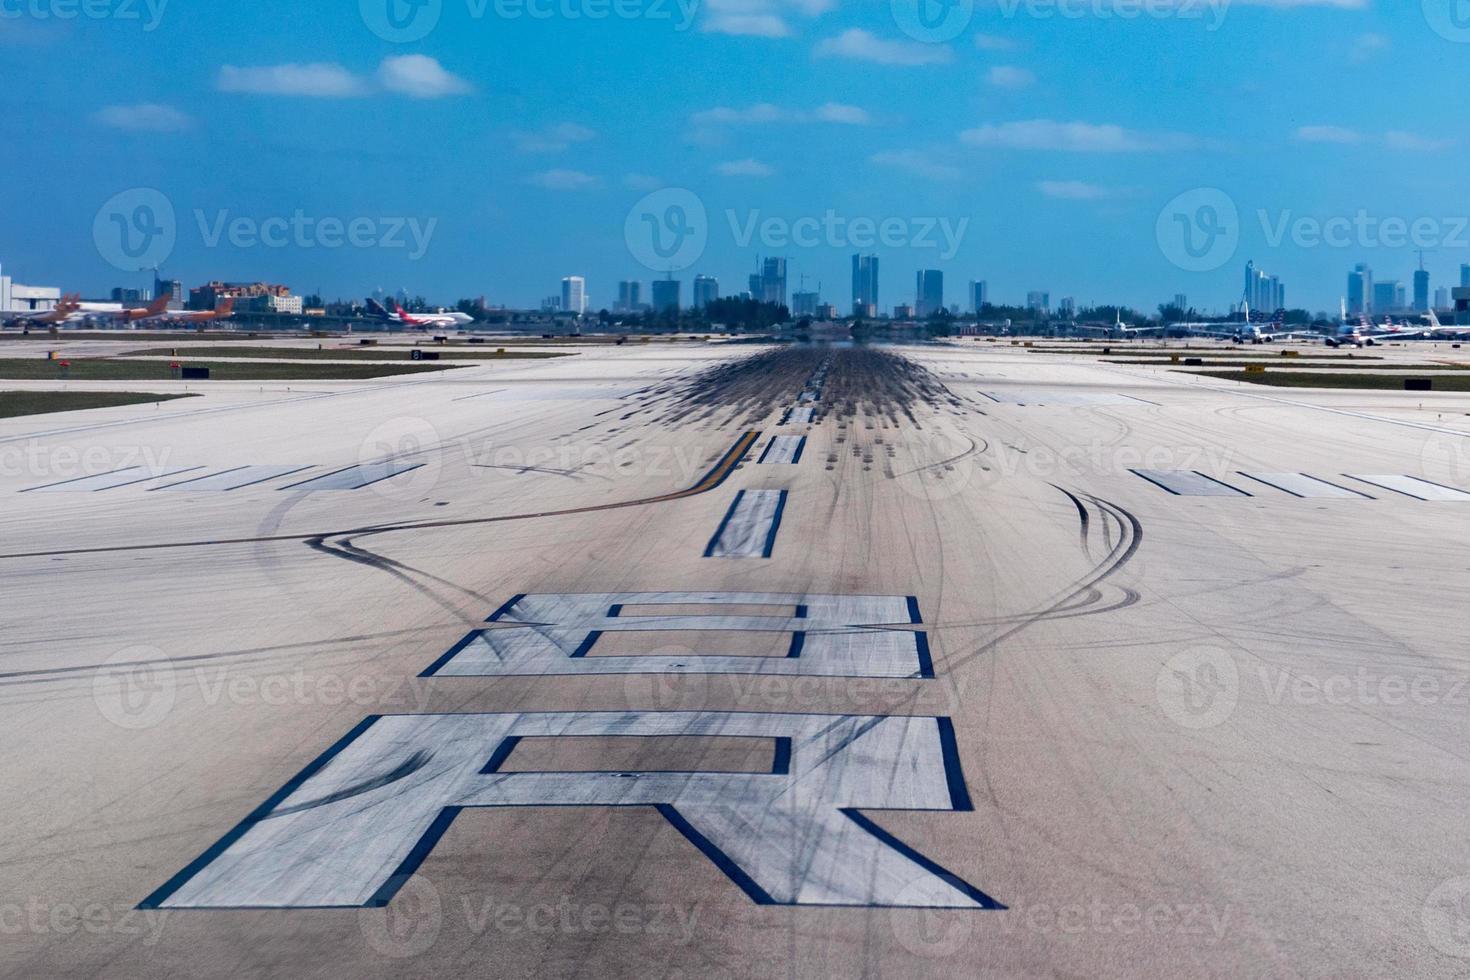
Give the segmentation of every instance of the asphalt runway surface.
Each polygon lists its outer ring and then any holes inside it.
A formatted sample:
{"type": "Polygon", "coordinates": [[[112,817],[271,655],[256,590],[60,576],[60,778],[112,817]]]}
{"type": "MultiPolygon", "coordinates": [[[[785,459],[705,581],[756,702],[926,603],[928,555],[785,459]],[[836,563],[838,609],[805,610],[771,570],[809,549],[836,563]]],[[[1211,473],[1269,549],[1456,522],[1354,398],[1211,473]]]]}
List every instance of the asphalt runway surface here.
{"type": "MultiPolygon", "coordinates": [[[[208,385],[199,399],[0,421],[0,781],[0,975],[22,977],[1052,977],[1453,977],[1470,975],[1470,658],[1462,635],[1470,578],[1470,395],[1270,389],[965,339],[944,345],[870,349],[656,344],[372,381],[208,385]]],[[[1422,364],[1422,348],[1375,352],[1422,364]]]]}

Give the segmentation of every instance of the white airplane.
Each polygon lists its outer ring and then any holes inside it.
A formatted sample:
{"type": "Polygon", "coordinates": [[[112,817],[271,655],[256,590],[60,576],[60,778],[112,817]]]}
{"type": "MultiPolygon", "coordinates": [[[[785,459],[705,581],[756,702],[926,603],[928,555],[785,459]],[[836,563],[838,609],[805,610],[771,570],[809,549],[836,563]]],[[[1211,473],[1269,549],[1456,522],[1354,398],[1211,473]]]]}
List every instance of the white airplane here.
{"type": "Polygon", "coordinates": [[[1335,348],[1349,345],[1361,348],[1376,345],[1381,341],[1391,339],[1416,339],[1428,336],[1432,329],[1418,329],[1405,325],[1395,325],[1391,321],[1382,327],[1375,327],[1366,316],[1360,315],[1356,323],[1349,322],[1344,300],[1343,300],[1339,327],[1335,333],[1325,338],[1327,346],[1335,348]]]}
{"type": "Polygon", "coordinates": [[[474,318],[459,311],[439,313],[411,314],[406,311],[394,300],[392,312],[385,309],[374,300],[368,299],[367,304],[370,315],[389,323],[422,329],[452,327],[458,327],[474,322],[474,318]]]}
{"type": "Polygon", "coordinates": [[[1435,311],[1431,309],[1422,315],[1423,319],[1427,320],[1429,327],[1427,333],[1432,336],[1457,337],[1470,336],[1470,326],[1458,325],[1445,325],[1439,320],[1435,311]]]}
{"type": "Polygon", "coordinates": [[[1251,322],[1251,312],[1248,304],[1245,304],[1245,322],[1241,324],[1182,324],[1196,334],[1219,339],[1229,339],[1236,343],[1262,344],[1282,340],[1292,340],[1298,336],[1300,332],[1277,329],[1285,326],[1286,309],[1278,309],[1264,326],[1251,322]]]}

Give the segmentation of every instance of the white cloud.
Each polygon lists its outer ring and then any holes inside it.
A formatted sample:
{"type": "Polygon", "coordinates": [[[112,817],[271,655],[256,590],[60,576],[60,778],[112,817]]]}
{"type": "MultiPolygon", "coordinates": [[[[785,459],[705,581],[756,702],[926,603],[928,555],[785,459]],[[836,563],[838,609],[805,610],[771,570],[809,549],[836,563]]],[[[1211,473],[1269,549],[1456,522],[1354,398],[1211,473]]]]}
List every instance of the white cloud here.
{"type": "Polygon", "coordinates": [[[218,73],[216,86],[220,91],[245,94],[323,98],[358,98],[385,91],[417,98],[433,98],[469,92],[473,89],[468,83],[445,70],[437,60],[420,54],[385,58],[373,78],[363,77],[336,63],[289,63],[267,66],[245,67],[222,65],[218,73]]]}
{"type": "Polygon", "coordinates": [[[916,66],[948,63],[952,57],[950,49],[943,45],[896,41],[882,39],[865,30],[852,28],[835,37],[822,40],[814,50],[817,57],[833,57],[864,61],[885,65],[916,66]]]}
{"type": "Polygon", "coordinates": [[[1028,87],[1036,82],[1036,77],[1033,73],[1025,69],[1013,66],[995,66],[990,69],[987,77],[990,84],[997,87],[1011,89],[1020,89],[1028,87]]]}
{"type": "Polygon", "coordinates": [[[648,191],[656,190],[665,186],[665,182],[659,177],[644,174],[630,173],[623,177],[623,185],[630,189],[648,191]]]}
{"type": "Polygon", "coordinates": [[[1327,125],[1311,125],[1299,128],[1296,132],[1295,137],[1298,141],[1314,143],[1328,143],[1346,145],[1361,143],[1364,139],[1363,135],[1349,128],[1327,125]]]}
{"type": "Polygon", "coordinates": [[[592,140],[596,135],[595,131],[575,123],[563,123],[550,126],[535,132],[511,132],[511,138],[519,151],[526,153],[552,153],[565,151],[573,144],[592,140]]]}
{"type": "Polygon", "coordinates": [[[527,183],[549,190],[560,191],[573,191],[594,189],[603,185],[600,178],[580,171],[568,169],[552,169],[533,174],[526,178],[527,183]]]}
{"type": "Polygon", "coordinates": [[[1039,119],[998,124],[989,124],[961,132],[960,140],[968,145],[992,148],[1096,153],[1153,152],[1175,149],[1186,149],[1198,145],[1198,140],[1183,134],[1147,134],[1110,124],[1095,124],[1039,119]]]}
{"type": "Polygon", "coordinates": [[[905,150],[879,152],[870,157],[870,161],[875,164],[900,170],[925,179],[944,181],[956,180],[963,176],[963,172],[960,168],[937,159],[930,153],[911,149],[905,150]]]}
{"type": "Polygon", "coordinates": [[[186,129],[193,123],[190,117],[171,106],[152,103],[107,106],[97,112],[94,117],[99,124],[111,128],[143,132],[174,132],[186,129]]]}
{"type": "Polygon", "coordinates": [[[1384,142],[1391,149],[1416,152],[1436,152],[1448,149],[1456,145],[1456,141],[1445,139],[1435,139],[1421,136],[1417,134],[1405,131],[1394,130],[1385,134],[1384,142]]]}
{"type": "Polygon", "coordinates": [[[836,8],[836,0],[706,0],[701,28],[705,32],[744,36],[779,38],[790,37],[794,32],[788,19],[793,14],[810,18],[818,16],[836,8]]]}
{"type": "Polygon", "coordinates": [[[1391,46],[1391,41],[1387,36],[1375,33],[1365,33],[1354,40],[1351,52],[1351,57],[1354,62],[1359,63],[1367,62],[1379,54],[1386,52],[1391,46]]]}
{"type": "Polygon", "coordinates": [[[736,177],[768,177],[775,174],[775,170],[766,164],[754,159],[747,158],[745,159],[725,162],[718,164],[715,168],[715,172],[721,176],[736,177]]]}
{"type": "Polygon", "coordinates": [[[974,42],[977,49],[990,52],[1004,52],[1018,50],[1019,44],[1013,40],[1003,36],[980,33],[974,36],[974,42]]]}
{"type": "Polygon", "coordinates": [[[417,98],[437,98],[471,92],[472,85],[444,69],[436,59],[422,55],[411,54],[387,58],[381,63],[377,75],[379,83],[387,90],[417,98]]]}
{"type": "Polygon", "coordinates": [[[329,63],[288,63],[272,66],[248,67],[222,65],[218,72],[217,89],[225,92],[250,94],[328,98],[352,98],[367,94],[370,87],[367,82],[340,65],[329,63]]]}
{"type": "Polygon", "coordinates": [[[1037,183],[1036,187],[1046,197],[1061,200],[1086,201],[1100,200],[1113,196],[1115,192],[1108,188],[1086,182],[1073,180],[1065,181],[1044,180],[1037,183]]]}
{"type": "Polygon", "coordinates": [[[698,127],[753,125],[808,122],[812,121],[851,125],[869,125],[873,120],[869,113],[860,107],[837,103],[827,103],[811,111],[778,106],[770,103],[758,103],[745,107],[719,106],[697,112],[690,116],[691,124],[698,127]]]}

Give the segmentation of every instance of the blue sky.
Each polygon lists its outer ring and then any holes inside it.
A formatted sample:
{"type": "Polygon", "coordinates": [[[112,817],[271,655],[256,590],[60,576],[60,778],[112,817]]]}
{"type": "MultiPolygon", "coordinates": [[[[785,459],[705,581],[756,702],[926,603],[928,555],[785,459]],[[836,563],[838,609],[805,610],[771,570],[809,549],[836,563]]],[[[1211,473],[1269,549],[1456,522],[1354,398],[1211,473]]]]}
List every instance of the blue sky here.
{"type": "Polygon", "coordinates": [[[211,278],[272,280],[335,297],[402,287],[445,304],[465,295],[526,306],[556,292],[561,275],[584,274],[594,306],[611,305],[620,278],[654,279],[637,240],[637,204],[662,187],[688,191],[704,210],[703,246],[679,276],[716,275],[724,292],[738,291],[760,255],[781,254],[839,307],[847,307],[853,220],[884,223],[882,305],[911,300],[917,268],[943,269],[949,302],[962,302],[967,279],[986,278],[994,301],[1022,303],[1028,290],[1149,308],[1180,291],[1205,308],[1237,301],[1247,259],[1285,279],[1291,304],[1334,309],[1352,264],[1367,260],[1379,278],[1410,279],[1421,244],[1436,285],[1454,285],[1470,253],[1465,186],[1467,43],[1418,0],[1238,0],[1227,7],[1155,0],[1156,16],[1121,17],[1144,0],[1075,0],[1065,18],[1047,0],[991,0],[928,10],[948,40],[927,37],[904,0],[683,0],[534,0],[548,16],[529,16],[519,0],[444,0],[427,35],[398,44],[369,28],[389,0],[232,4],[92,0],[111,16],[58,19],[80,0],[0,0],[8,179],[0,183],[0,264],[18,280],[97,293],[147,277],[122,271],[95,242],[99,210],[121,192],[155,188],[173,208],[176,231],[163,271],[189,285],[211,278]],[[1200,189],[1223,195],[1239,216],[1202,272],[1170,240],[1169,202],[1200,189]],[[356,245],[281,227],[299,214],[311,230],[320,219],[360,220],[356,245]],[[248,233],[277,218],[269,245],[248,233]],[[1337,218],[1332,245],[1310,233],[1337,218]],[[1420,225],[1408,238],[1394,235],[1394,220],[1420,225]]]}

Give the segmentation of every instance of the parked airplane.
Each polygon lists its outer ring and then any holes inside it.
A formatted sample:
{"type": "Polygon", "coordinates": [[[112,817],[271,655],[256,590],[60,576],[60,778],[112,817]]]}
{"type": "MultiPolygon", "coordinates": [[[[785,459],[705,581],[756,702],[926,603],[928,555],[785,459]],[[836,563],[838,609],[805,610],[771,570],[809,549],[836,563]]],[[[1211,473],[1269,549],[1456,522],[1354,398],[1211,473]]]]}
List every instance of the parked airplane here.
{"type": "Polygon", "coordinates": [[[70,323],[80,322],[90,324],[101,322],[113,325],[127,325],[165,313],[172,294],[164,294],[145,307],[137,308],[125,308],[118,304],[80,303],[78,309],[71,313],[65,322],[70,323]]]}
{"type": "Polygon", "coordinates": [[[228,319],[233,315],[234,297],[223,298],[214,310],[196,311],[167,311],[144,319],[151,322],[155,321],[173,325],[192,325],[228,319]]]}
{"type": "Polygon", "coordinates": [[[390,323],[421,329],[456,327],[473,322],[473,317],[461,312],[411,314],[404,310],[397,302],[393,302],[393,311],[389,312],[374,300],[369,299],[367,303],[369,314],[379,319],[383,319],[390,323]]]}
{"type": "Polygon", "coordinates": [[[55,308],[50,310],[20,313],[5,320],[5,326],[50,326],[66,322],[80,307],[79,294],[62,295],[55,308]]]}
{"type": "Polygon", "coordinates": [[[1361,348],[1375,345],[1380,341],[1388,339],[1413,339],[1425,337],[1430,333],[1430,329],[1418,329],[1405,325],[1395,325],[1391,321],[1382,327],[1374,326],[1366,316],[1359,315],[1356,323],[1349,322],[1344,300],[1341,306],[1340,322],[1336,332],[1324,339],[1327,346],[1335,348],[1349,345],[1361,348]]]}
{"type": "Polygon", "coordinates": [[[1456,325],[1445,325],[1439,320],[1435,311],[1431,309],[1421,316],[1430,324],[1427,333],[1431,336],[1458,337],[1470,336],[1470,326],[1456,325]]]}

